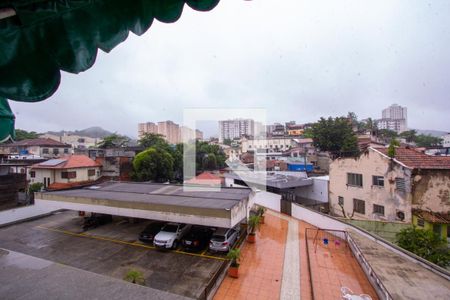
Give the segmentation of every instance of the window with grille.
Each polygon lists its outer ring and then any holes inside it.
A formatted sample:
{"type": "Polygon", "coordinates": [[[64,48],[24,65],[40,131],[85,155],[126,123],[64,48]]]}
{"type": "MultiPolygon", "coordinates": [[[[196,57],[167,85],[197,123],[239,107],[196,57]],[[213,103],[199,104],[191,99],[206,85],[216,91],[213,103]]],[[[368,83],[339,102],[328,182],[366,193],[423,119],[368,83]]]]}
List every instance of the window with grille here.
{"type": "Polygon", "coordinates": [[[43,154],[49,154],[49,149],[47,148],[43,148],[42,151],[43,154]]]}
{"type": "Polygon", "coordinates": [[[399,191],[405,192],[406,190],[406,183],[404,178],[395,178],[396,189],[399,191]]]}
{"type": "Polygon", "coordinates": [[[66,179],[71,179],[76,178],[76,171],[70,171],[72,172],[63,171],[65,172],[61,172],[61,178],[66,179]]]}
{"type": "Polygon", "coordinates": [[[95,169],[88,169],[88,176],[95,176],[95,169]]]}
{"type": "Polygon", "coordinates": [[[424,219],[420,218],[418,218],[417,221],[417,225],[420,227],[424,227],[425,223],[424,225],[424,219]]]}
{"type": "Polygon", "coordinates": [[[384,177],[382,176],[372,176],[372,185],[375,186],[384,187],[384,177]]]}
{"type": "Polygon", "coordinates": [[[30,176],[31,178],[35,178],[35,171],[30,171],[30,176]]]}
{"type": "Polygon", "coordinates": [[[344,197],[340,196],[338,196],[338,204],[341,206],[345,205],[344,204],[344,197]]]}
{"type": "Polygon", "coordinates": [[[363,181],[362,174],[351,173],[347,173],[347,185],[361,187],[363,186],[363,181]]]}
{"type": "Polygon", "coordinates": [[[353,199],[353,203],[354,211],[361,214],[365,214],[365,201],[363,200],[357,199],[353,199]]]}
{"type": "Polygon", "coordinates": [[[384,216],[385,212],[384,211],[384,206],[375,204],[373,206],[373,213],[376,214],[384,216]]]}

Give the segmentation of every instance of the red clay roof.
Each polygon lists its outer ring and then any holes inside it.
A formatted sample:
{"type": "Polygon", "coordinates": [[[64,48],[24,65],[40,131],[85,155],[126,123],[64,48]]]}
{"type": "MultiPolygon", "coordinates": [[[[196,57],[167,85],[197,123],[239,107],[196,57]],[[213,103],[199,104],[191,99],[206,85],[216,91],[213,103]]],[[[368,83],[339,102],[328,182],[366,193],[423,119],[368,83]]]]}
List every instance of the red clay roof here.
{"type": "Polygon", "coordinates": [[[216,185],[220,185],[222,180],[221,178],[215,175],[208,172],[204,172],[195,177],[190,179],[191,180],[186,181],[186,183],[191,184],[197,184],[216,185]]]}
{"type": "MultiPolygon", "coordinates": [[[[395,159],[410,168],[417,169],[450,169],[450,156],[435,156],[427,155],[411,148],[405,148],[397,147],[395,153],[395,159]]],[[[373,148],[376,150],[387,156],[388,156],[388,148],[373,148]]]]}
{"type": "Polygon", "coordinates": [[[38,138],[34,139],[27,139],[20,141],[18,141],[8,145],[9,147],[26,146],[37,146],[46,147],[44,146],[53,147],[71,147],[70,145],[48,138],[38,138]]]}
{"type": "Polygon", "coordinates": [[[426,211],[418,209],[413,209],[413,214],[420,218],[421,218],[428,222],[433,223],[450,224],[450,216],[449,214],[426,211]]]}
{"type": "Polygon", "coordinates": [[[70,169],[75,168],[96,167],[100,167],[101,165],[85,155],[71,155],[69,156],[65,156],[58,159],[53,159],[33,165],[32,168],[35,169],[70,169]]]}

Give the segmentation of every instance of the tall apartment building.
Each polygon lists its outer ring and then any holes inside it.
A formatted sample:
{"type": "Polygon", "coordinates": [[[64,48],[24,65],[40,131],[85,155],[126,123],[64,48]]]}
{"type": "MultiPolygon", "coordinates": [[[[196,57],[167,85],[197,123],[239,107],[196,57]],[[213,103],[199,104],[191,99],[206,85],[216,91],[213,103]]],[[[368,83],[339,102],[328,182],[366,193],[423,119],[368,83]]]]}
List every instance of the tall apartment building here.
{"type": "Polygon", "coordinates": [[[223,142],[226,139],[232,139],[239,138],[243,136],[255,136],[255,124],[254,120],[250,119],[235,119],[233,120],[227,120],[219,121],[219,142],[223,142]]]}
{"type": "Polygon", "coordinates": [[[155,123],[151,122],[148,122],[144,123],[139,123],[138,126],[138,137],[140,138],[146,133],[152,133],[157,134],[158,132],[158,127],[155,123]]]}
{"type": "Polygon", "coordinates": [[[377,120],[377,125],[378,129],[387,129],[395,131],[399,133],[407,130],[407,108],[396,104],[393,104],[387,108],[382,110],[382,119],[377,120]]]}
{"type": "Polygon", "coordinates": [[[151,122],[143,123],[138,123],[138,135],[140,139],[145,133],[161,134],[165,139],[168,143],[172,144],[183,143],[183,136],[187,136],[189,140],[190,139],[203,139],[203,132],[199,130],[194,130],[184,126],[181,126],[173,122],[174,121],[161,121],[156,124],[151,122]]]}

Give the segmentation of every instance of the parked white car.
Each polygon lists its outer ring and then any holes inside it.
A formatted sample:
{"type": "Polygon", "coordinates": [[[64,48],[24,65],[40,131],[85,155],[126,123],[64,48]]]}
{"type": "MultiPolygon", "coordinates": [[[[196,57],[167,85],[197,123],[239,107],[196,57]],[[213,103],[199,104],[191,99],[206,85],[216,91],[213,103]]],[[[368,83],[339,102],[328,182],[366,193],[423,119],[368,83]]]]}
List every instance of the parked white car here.
{"type": "Polygon", "coordinates": [[[181,239],[190,229],[192,225],[186,224],[172,223],[168,223],[162,227],[160,232],[154,237],[153,243],[155,247],[169,249],[176,249],[178,246],[181,239]]]}

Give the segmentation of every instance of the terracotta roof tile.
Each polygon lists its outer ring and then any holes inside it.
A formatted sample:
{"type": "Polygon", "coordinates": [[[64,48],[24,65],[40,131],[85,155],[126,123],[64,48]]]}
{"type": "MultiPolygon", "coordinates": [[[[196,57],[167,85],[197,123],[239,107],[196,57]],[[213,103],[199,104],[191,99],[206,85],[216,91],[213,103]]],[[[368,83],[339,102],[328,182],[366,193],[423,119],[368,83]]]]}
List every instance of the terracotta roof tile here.
{"type": "Polygon", "coordinates": [[[424,219],[426,221],[431,223],[450,224],[450,216],[449,214],[426,211],[418,209],[413,209],[413,214],[420,218],[424,219]]]}
{"type": "Polygon", "coordinates": [[[15,142],[8,145],[9,147],[26,146],[41,146],[46,147],[44,146],[57,147],[70,147],[72,146],[49,138],[37,138],[35,139],[27,139],[20,141],[15,142]]]}
{"type": "MultiPolygon", "coordinates": [[[[411,148],[402,148],[398,147],[400,148],[396,148],[395,155],[395,159],[410,168],[417,169],[450,169],[450,156],[433,156],[422,153],[411,148]]],[[[373,148],[376,150],[387,156],[388,156],[388,148],[373,148]]]]}
{"type": "Polygon", "coordinates": [[[36,164],[31,167],[34,169],[70,169],[74,168],[93,167],[99,167],[102,165],[85,155],[71,155],[69,156],[65,156],[58,159],[54,159],[36,164]],[[54,162],[54,164],[51,163],[54,162]]]}

